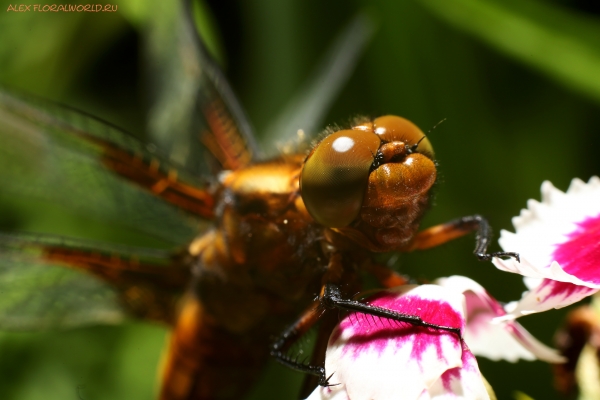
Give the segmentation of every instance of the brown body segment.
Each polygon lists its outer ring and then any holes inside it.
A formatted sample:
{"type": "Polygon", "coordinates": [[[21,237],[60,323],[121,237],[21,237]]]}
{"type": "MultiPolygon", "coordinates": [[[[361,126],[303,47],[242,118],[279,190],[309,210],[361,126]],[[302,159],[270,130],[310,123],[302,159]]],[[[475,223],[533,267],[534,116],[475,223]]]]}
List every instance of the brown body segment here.
{"type": "Polygon", "coordinates": [[[215,228],[190,245],[190,254],[195,259],[193,283],[171,340],[163,374],[162,400],[229,398],[239,398],[249,387],[248,382],[258,373],[268,354],[269,341],[309,305],[319,290],[326,260],[321,247],[322,232],[298,201],[298,176],[304,156],[294,156],[231,172],[223,179],[215,228]]]}
{"type": "Polygon", "coordinates": [[[185,299],[173,334],[170,340],[168,353],[164,361],[163,383],[160,394],[160,399],[170,400],[213,399],[238,399],[252,384],[265,361],[266,355],[261,346],[266,346],[265,340],[259,340],[254,336],[245,336],[234,333],[222,327],[214,317],[208,313],[198,298],[191,295],[185,299]]]}

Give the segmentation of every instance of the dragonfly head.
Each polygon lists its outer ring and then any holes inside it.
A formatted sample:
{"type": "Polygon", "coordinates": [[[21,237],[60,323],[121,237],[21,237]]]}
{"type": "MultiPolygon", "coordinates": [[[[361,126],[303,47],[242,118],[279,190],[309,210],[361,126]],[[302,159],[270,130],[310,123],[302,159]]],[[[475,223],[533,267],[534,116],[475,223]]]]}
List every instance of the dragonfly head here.
{"type": "Polygon", "coordinates": [[[359,231],[379,248],[394,249],[411,239],[418,227],[418,220],[426,208],[430,190],[436,179],[436,170],[431,143],[419,128],[406,119],[395,116],[384,116],[355,126],[350,129],[337,131],[328,136],[315,146],[305,161],[300,178],[302,197],[308,211],[317,222],[326,227],[339,229],[343,232],[359,231]]]}

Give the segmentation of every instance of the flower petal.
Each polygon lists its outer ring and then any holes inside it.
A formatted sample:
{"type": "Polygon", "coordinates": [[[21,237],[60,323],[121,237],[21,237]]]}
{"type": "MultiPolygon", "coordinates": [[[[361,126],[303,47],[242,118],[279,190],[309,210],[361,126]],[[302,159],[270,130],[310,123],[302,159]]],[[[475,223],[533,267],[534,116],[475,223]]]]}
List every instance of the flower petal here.
{"type": "Polygon", "coordinates": [[[557,245],[553,253],[553,257],[562,267],[566,273],[576,276],[590,286],[600,287],[600,211],[596,217],[590,217],[580,221],[576,225],[578,227],[567,235],[568,240],[561,244],[557,245]]]}
{"type": "Polygon", "coordinates": [[[347,393],[341,385],[335,385],[337,386],[324,387],[318,386],[309,396],[306,400],[350,400],[347,393]]]}
{"type": "Polygon", "coordinates": [[[475,358],[468,348],[464,348],[461,368],[457,367],[447,371],[429,388],[429,397],[424,397],[424,399],[490,399],[484,384],[475,358]]]}
{"type": "MultiPolygon", "coordinates": [[[[350,313],[336,328],[331,336],[326,357],[326,370],[328,374],[333,373],[329,383],[339,385],[326,388],[318,388],[324,398],[332,398],[342,390],[352,399],[397,399],[401,392],[403,399],[420,399],[429,389],[447,371],[462,366],[463,346],[462,340],[455,334],[450,332],[416,326],[410,323],[393,321],[359,313],[350,313]]],[[[370,304],[404,313],[421,317],[424,321],[440,325],[460,328],[464,326],[462,296],[458,293],[433,285],[421,286],[383,291],[369,300],[370,304]]],[[[449,375],[444,382],[452,383],[449,388],[455,387],[454,380],[449,375]]]]}
{"type": "Polygon", "coordinates": [[[504,309],[481,285],[469,278],[460,276],[450,276],[452,277],[438,279],[436,283],[445,287],[453,289],[463,293],[466,299],[467,321],[464,338],[474,355],[486,357],[493,360],[503,360],[514,362],[520,359],[531,360],[539,359],[548,362],[555,363],[564,362],[564,358],[559,355],[557,351],[544,345],[536,339],[523,327],[515,321],[507,321],[503,323],[493,323],[494,318],[501,317],[506,314],[504,309]]]}
{"type": "Polygon", "coordinates": [[[517,233],[502,231],[499,243],[505,251],[519,252],[522,261],[494,259],[494,264],[500,269],[535,278],[545,278],[593,288],[600,288],[600,179],[594,176],[587,184],[574,178],[566,194],[555,188],[547,181],[542,184],[542,201],[529,200],[527,209],[522,210],[520,216],[512,219],[517,233]]]}
{"type": "Polygon", "coordinates": [[[575,285],[571,283],[557,281],[549,279],[543,279],[539,285],[524,293],[521,300],[507,307],[507,315],[496,319],[496,321],[503,321],[517,318],[523,315],[544,311],[555,308],[561,308],[574,303],[598,291],[598,289],[585,286],[575,285]]]}
{"type": "MultiPolygon", "coordinates": [[[[505,330],[509,331],[514,339],[520,343],[522,350],[523,348],[528,353],[520,355],[520,358],[526,359],[530,353],[534,358],[551,363],[557,364],[567,362],[566,358],[562,356],[558,350],[549,347],[540,342],[534,337],[520,324],[514,321],[507,321],[505,324],[505,330]]],[[[500,346],[500,344],[496,342],[496,346],[500,346]]]]}

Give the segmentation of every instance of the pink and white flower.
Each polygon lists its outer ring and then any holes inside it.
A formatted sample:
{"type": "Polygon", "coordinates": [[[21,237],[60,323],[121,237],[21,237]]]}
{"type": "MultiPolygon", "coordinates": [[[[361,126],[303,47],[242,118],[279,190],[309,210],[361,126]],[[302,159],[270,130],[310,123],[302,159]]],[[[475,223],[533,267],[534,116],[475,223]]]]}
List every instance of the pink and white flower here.
{"type": "Polygon", "coordinates": [[[553,362],[561,362],[562,358],[554,351],[538,342],[516,322],[492,325],[490,320],[505,313],[501,306],[477,283],[465,277],[451,277],[440,280],[438,285],[404,286],[390,290],[381,291],[366,300],[372,305],[419,317],[424,321],[437,325],[460,328],[462,337],[452,332],[419,326],[406,322],[399,322],[354,312],[343,319],[331,335],[326,356],[325,368],[327,375],[332,374],[329,381],[333,386],[317,388],[310,396],[310,400],[327,399],[489,399],[476,359],[466,343],[471,339],[477,347],[480,354],[497,359],[501,358],[513,361],[519,358],[531,359],[538,358],[553,362]]]}
{"type": "MultiPolygon", "coordinates": [[[[489,399],[474,357],[462,339],[455,333],[417,326],[410,323],[399,322],[358,313],[350,313],[336,328],[331,335],[326,355],[325,370],[332,375],[329,381],[333,386],[317,388],[308,399],[396,399],[400,396],[404,399],[428,399],[453,393],[462,393],[465,399],[489,399]]],[[[420,316],[425,322],[464,329],[465,321],[462,295],[451,290],[433,285],[407,286],[380,292],[368,300],[369,304],[411,315],[420,316]]]]}
{"type": "Polygon", "coordinates": [[[513,319],[523,315],[564,307],[574,303],[600,290],[600,178],[594,177],[587,183],[575,178],[566,193],[556,189],[548,180],[542,184],[542,201],[528,200],[527,209],[522,210],[519,216],[512,219],[517,233],[502,231],[499,242],[504,251],[519,252],[522,261],[494,259],[495,266],[502,270],[520,274],[528,278],[525,282],[529,289],[519,302],[511,304],[508,313],[503,319],[513,319]]]}
{"type": "Polygon", "coordinates": [[[469,278],[461,276],[453,276],[445,278],[439,278],[435,283],[441,286],[446,287],[463,294],[465,298],[465,302],[467,321],[463,336],[473,354],[477,356],[482,356],[495,361],[500,360],[515,362],[520,359],[533,361],[537,359],[551,363],[561,363],[565,361],[564,357],[560,356],[556,350],[546,346],[533,337],[525,328],[516,321],[510,320],[503,322],[499,322],[507,313],[501,304],[488,293],[481,285],[469,278]]]}

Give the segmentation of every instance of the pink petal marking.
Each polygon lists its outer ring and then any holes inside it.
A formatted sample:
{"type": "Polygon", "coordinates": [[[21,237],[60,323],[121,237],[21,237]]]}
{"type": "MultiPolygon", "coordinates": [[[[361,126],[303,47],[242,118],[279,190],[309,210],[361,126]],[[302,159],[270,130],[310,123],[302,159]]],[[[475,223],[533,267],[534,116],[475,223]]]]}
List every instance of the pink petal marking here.
{"type": "Polygon", "coordinates": [[[585,286],[577,285],[567,282],[556,281],[549,279],[543,279],[538,286],[525,293],[513,309],[504,317],[499,317],[494,320],[498,321],[502,321],[516,318],[522,315],[545,311],[554,308],[561,308],[574,303],[598,291],[598,289],[585,286]]]}
{"type": "Polygon", "coordinates": [[[482,314],[487,314],[492,315],[495,317],[505,315],[506,313],[503,307],[485,291],[478,293],[471,291],[463,293],[466,299],[467,311],[467,325],[470,320],[482,314]]]}
{"type": "Polygon", "coordinates": [[[452,385],[453,381],[457,381],[460,380],[461,374],[461,367],[456,367],[454,368],[448,369],[447,371],[442,374],[441,378],[443,385],[444,389],[448,392],[452,392],[452,385]]]}
{"type": "Polygon", "coordinates": [[[557,245],[553,255],[554,260],[558,262],[565,272],[575,276],[583,281],[595,284],[600,284],[600,215],[577,223],[578,228],[574,231],[567,235],[569,239],[565,242],[557,245]]]}
{"type": "Polygon", "coordinates": [[[582,299],[596,292],[597,289],[587,287],[573,284],[568,282],[561,282],[548,279],[544,279],[538,287],[532,292],[544,295],[538,297],[539,304],[542,304],[548,301],[558,301],[563,306],[569,305],[582,299]]]}
{"type": "MultiPolygon", "coordinates": [[[[423,399],[432,383],[438,381],[442,387],[441,376],[447,370],[462,366],[463,343],[457,334],[433,328],[418,327],[408,322],[402,322],[360,313],[350,313],[335,329],[329,341],[325,364],[326,372],[332,376],[331,382],[340,384],[332,388],[332,392],[346,391],[350,398],[363,399],[393,400],[399,397],[409,399],[423,399]]],[[[436,285],[423,285],[416,287],[407,286],[380,292],[364,301],[375,306],[422,318],[426,322],[444,326],[451,326],[464,329],[463,298],[461,294],[436,285]]],[[[456,380],[451,380],[451,386],[455,385],[456,380]]]]}
{"type": "MultiPolygon", "coordinates": [[[[344,353],[351,352],[353,357],[358,357],[361,352],[372,352],[383,353],[390,345],[389,339],[393,337],[396,345],[412,344],[412,357],[419,360],[424,351],[433,346],[441,358],[443,354],[440,341],[435,329],[416,326],[409,322],[401,322],[355,312],[350,314],[341,323],[330,339],[330,343],[336,341],[345,329],[351,329],[353,333],[344,349],[344,353]],[[419,333],[418,340],[414,340],[419,333]]],[[[438,300],[423,298],[410,294],[399,297],[394,293],[383,291],[369,299],[369,304],[398,312],[420,317],[424,321],[438,325],[462,328],[464,323],[463,317],[446,302],[438,300]]],[[[454,336],[457,340],[453,343],[456,348],[460,347],[460,342],[456,336],[445,331],[439,331],[439,334],[454,336]]]]}
{"type": "Polygon", "coordinates": [[[431,385],[427,399],[444,399],[448,400],[452,399],[461,400],[490,399],[482,381],[481,375],[475,358],[463,342],[462,367],[457,367],[446,370],[441,376],[439,381],[431,385]]]}
{"type": "Polygon", "coordinates": [[[447,392],[453,393],[454,389],[452,384],[456,381],[461,381],[461,375],[466,372],[469,373],[475,372],[479,375],[478,367],[475,358],[466,345],[463,340],[463,350],[461,358],[462,360],[462,366],[449,369],[442,374],[441,378],[443,385],[447,392]]]}
{"type": "Polygon", "coordinates": [[[551,362],[562,362],[563,360],[556,351],[543,345],[527,332],[520,324],[511,320],[496,324],[491,322],[495,318],[504,317],[507,311],[482,287],[477,283],[469,278],[458,276],[447,277],[436,280],[440,285],[460,291],[465,296],[467,313],[467,324],[464,334],[464,339],[468,343],[472,353],[480,356],[484,356],[493,360],[504,360],[515,362],[520,359],[532,360],[536,358],[551,362]]]}

